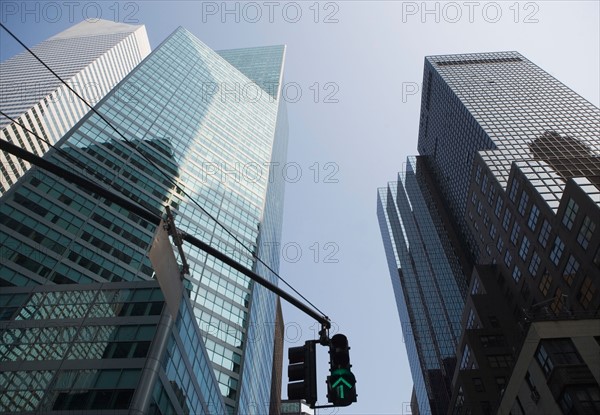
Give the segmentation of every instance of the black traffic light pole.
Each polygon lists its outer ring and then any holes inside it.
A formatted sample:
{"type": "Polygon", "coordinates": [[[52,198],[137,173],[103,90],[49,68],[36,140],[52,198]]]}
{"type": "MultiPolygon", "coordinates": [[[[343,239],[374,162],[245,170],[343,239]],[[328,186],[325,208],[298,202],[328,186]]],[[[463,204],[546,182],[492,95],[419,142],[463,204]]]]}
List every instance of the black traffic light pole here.
{"type": "MultiPolygon", "coordinates": [[[[25,150],[7,141],[0,139],[0,150],[10,153],[58,176],[85,189],[97,194],[118,205],[136,214],[149,222],[158,226],[161,219],[161,214],[157,212],[152,212],[146,208],[106,189],[86,178],[69,171],[47,160],[25,150]]],[[[331,325],[329,318],[319,314],[291,295],[233,259],[193,236],[182,232],[182,239],[218,259],[279,296],[320,323],[324,330],[330,329],[331,325]]]]}

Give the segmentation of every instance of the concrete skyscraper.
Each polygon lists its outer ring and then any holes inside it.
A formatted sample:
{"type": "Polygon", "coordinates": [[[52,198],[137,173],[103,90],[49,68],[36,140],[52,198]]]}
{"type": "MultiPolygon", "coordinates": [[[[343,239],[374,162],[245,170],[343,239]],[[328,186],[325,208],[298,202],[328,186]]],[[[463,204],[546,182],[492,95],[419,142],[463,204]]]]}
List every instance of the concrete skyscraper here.
{"type": "Polygon", "coordinates": [[[403,289],[396,294],[403,323],[408,322],[416,339],[412,353],[407,341],[418,409],[423,413],[578,413],[597,413],[600,409],[600,342],[600,297],[596,294],[600,286],[600,110],[516,52],[426,57],[425,62],[418,147],[420,156],[410,160],[401,181],[410,197],[410,204],[395,195],[403,188],[394,182],[379,192],[380,223],[393,283],[403,289]],[[463,307],[461,329],[455,351],[456,366],[444,373],[446,389],[437,389],[414,375],[427,373],[427,348],[418,343],[425,335],[420,320],[438,323],[436,308],[425,307],[425,316],[413,317],[413,292],[428,297],[427,278],[433,278],[439,286],[448,283],[462,294],[463,301],[443,306],[447,313],[455,313],[458,306],[463,307]],[[439,262],[449,262],[455,279],[437,277],[439,266],[415,278],[405,274],[413,268],[439,262]],[[429,212],[439,212],[430,226],[423,217],[429,212]],[[422,257],[421,241],[434,239],[422,257]],[[426,204],[418,204],[414,195],[425,194],[426,204]],[[400,237],[406,247],[401,249],[393,242],[400,237]],[[448,403],[434,408],[429,402],[448,403]]]}
{"type": "MultiPolygon", "coordinates": [[[[31,49],[37,55],[78,93],[93,105],[101,99],[139,63],[150,53],[150,46],[144,25],[137,26],[103,20],[82,22],[48,39],[31,49]]],[[[24,51],[0,64],[0,110],[18,122],[13,123],[9,118],[0,115],[0,139],[10,141],[38,155],[42,155],[50,148],[47,143],[28,134],[19,124],[23,124],[53,145],[90,109],[57,78],[28,52],[24,51]]],[[[29,167],[28,163],[4,152],[0,152],[1,170],[0,194],[6,191],[29,167]]],[[[10,35],[3,33],[3,41],[9,41],[10,35]]]]}
{"type": "MultiPolygon", "coordinates": [[[[214,52],[183,28],[177,29],[96,106],[98,113],[90,112],[56,144],[60,150],[50,149],[46,159],[88,178],[160,215],[170,205],[178,228],[201,239],[276,284],[276,277],[255,259],[256,255],[277,271],[279,254],[275,248],[280,238],[283,207],[284,179],[269,175],[269,163],[285,163],[287,148],[287,120],[284,102],[280,97],[285,53],[285,46],[261,47],[214,52]]],[[[21,287],[62,284],[66,289],[74,284],[110,285],[152,280],[154,271],[147,254],[157,226],[96,195],[35,167],[2,196],[0,208],[0,242],[3,248],[0,282],[14,291],[21,287]]],[[[273,376],[274,349],[278,349],[275,329],[282,324],[276,296],[239,272],[191,245],[182,246],[190,271],[184,283],[189,293],[190,315],[199,327],[202,337],[197,347],[205,348],[214,376],[205,376],[194,362],[189,363],[202,389],[216,382],[228,414],[268,414],[273,381],[280,382],[280,376],[273,376]]],[[[185,401],[188,408],[200,407],[189,399],[189,381],[179,376],[182,366],[174,355],[175,368],[159,376],[166,399],[185,401]]],[[[50,408],[67,409],[75,400],[53,399],[57,383],[66,390],[60,368],[44,374],[49,380],[35,392],[45,396],[50,408]]],[[[21,315],[27,297],[9,308],[4,317],[14,320],[21,315]]],[[[26,374],[17,374],[11,388],[33,384],[19,381],[26,374]]],[[[128,389],[136,390],[136,377],[129,377],[128,389]]],[[[95,398],[90,395],[86,409],[93,408],[95,398]]],[[[138,395],[123,395],[135,403],[138,395]]],[[[153,400],[162,396],[157,385],[153,400]]],[[[211,391],[204,389],[204,399],[210,399],[211,391]]],[[[174,412],[186,412],[183,403],[174,412]]],[[[122,409],[128,405],[114,397],[122,409]]],[[[186,348],[191,340],[182,339],[186,348]]]]}

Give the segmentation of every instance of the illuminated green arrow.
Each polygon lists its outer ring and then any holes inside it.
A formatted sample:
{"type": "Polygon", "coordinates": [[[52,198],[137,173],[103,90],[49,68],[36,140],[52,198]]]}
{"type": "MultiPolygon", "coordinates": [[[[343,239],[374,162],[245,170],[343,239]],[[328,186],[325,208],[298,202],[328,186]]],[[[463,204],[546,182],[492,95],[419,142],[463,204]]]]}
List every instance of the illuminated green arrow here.
{"type": "Polygon", "coordinates": [[[341,377],[336,380],[332,386],[334,388],[336,388],[339,384],[339,395],[341,399],[344,399],[344,391],[343,386],[345,385],[349,390],[352,386],[352,385],[342,377],[341,377]]]}

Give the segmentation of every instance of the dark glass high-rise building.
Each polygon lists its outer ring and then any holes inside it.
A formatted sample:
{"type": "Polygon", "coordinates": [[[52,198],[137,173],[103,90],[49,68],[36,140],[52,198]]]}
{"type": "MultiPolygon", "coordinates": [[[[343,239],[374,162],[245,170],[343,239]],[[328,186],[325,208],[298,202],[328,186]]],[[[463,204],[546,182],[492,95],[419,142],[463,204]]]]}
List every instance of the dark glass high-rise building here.
{"type": "MultiPolygon", "coordinates": [[[[176,227],[206,242],[276,284],[276,277],[256,260],[255,254],[276,271],[283,207],[283,179],[268,174],[271,163],[285,163],[287,148],[287,120],[284,102],[279,98],[285,53],[284,45],[214,52],[186,30],[180,27],[100,101],[93,112],[88,113],[56,144],[60,151],[50,150],[45,159],[88,178],[158,214],[164,214],[166,204],[174,211],[176,227]]],[[[10,307],[3,316],[7,329],[29,303],[38,286],[59,286],[79,298],[89,283],[96,289],[85,298],[101,298],[102,290],[133,289],[129,284],[146,284],[154,278],[154,269],[147,256],[157,226],[81,187],[75,186],[39,168],[33,168],[2,196],[0,207],[0,242],[2,249],[0,284],[20,296],[17,301],[7,297],[10,307]]],[[[200,338],[180,338],[189,355],[186,362],[172,346],[174,368],[165,365],[165,376],[184,376],[187,370],[198,375],[194,354],[211,362],[212,374],[197,379],[160,377],[164,385],[170,383],[165,399],[180,402],[174,413],[194,412],[203,405],[185,399],[199,387],[208,403],[212,381],[219,392],[227,413],[249,414],[268,413],[272,395],[280,378],[274,370],[276,350],[281,349],[274,330],[282,324],[276,296],[244,275],[189,244],[182,245],[190,269],[186,284],[189,301],[182,311],[187,326],[191,320],[199,327],[200,338]]],[[[36,389],[39,405],[31,411],[75,409],[76,398],[51,396],[55,383],[64,381],[59,369],[45,373],[47,383],[36,389]]],[[[146,377],[130,375],[126,387],[128,395],[112,398],[121,410],[138,402],[137,390],[146,377]]],[[[32,373],[24,373],[1,385],[0,395],[32,384],[20,380],[32,373]]],[[[7,368],[18,369],[13,355],[2,355],[7,368]]],[[[85,409],[93,409],[98,397],[90,395],[85,409]]],[[[24,410],[7,402],[7,412],[24,410]]],[[[60,393],[67,393],[68,383],[61,383],[60,393]]],[[[125,293],[116,304],[130,301],[125,293]]],[[[74,366],[78,370],[88,370],[87,365],[74,366]]],[[[127,306],[140,312],[142,306],[127,306]]],[[[103,362],[90,362],[95,368],[103,362]]],[[[155,302],[162,301],[157,292],[155,302]]]]}
{"type": "MultiPolygon", "coordinates": [[[[392,279],[410,287],[405,271],[418,261],[416,253],[428,222],[422,219],[416,231],[410,224],[424,211],[444,212],[434,218],[441,224],[435,228],[446,257],[456,260],[456,285],[463,298],[461,330],[454,354],[457,364],[448,374],[450,399],[436,388],[427,388],[427,397],[419,393],[420,380],[413,375],[417,402],[421,413],[513,413],[597,413],[600,409],[600,366],[596,357],[600,352],[600,298],[597,294],[600,284],[600,110],[516,52],[426,57],[425,61],[417,162],[409,162],[408,173],[427,178],[418,183],[419,193],[433,195],[426,207],[410,204],[408,211],[396,200],[380,222],[389,263],[396,257],[398,270],[391,269],[392,279]],[[405,259],[390,242],[389,223],[399,223],[411,255],[405,259]],[[447,402],[446,408],[428,408],[422,401],[447,402]]],[[[413,372],[427,373],[422,361],[427,352],[417,344],[416,357],[410,359],[413,372]]],[[[435,308],[426,307],[424,316],[409,320],[414,331],[419,319],[435,321],[435,308]]],[[[380,212],[393,190],[395,183],[379,192],[380,212]]],[[[410,318],[413,299],[399,298],[399,308],[406,307],[410,318]]],[[[427,262],[432,252],[427,248],[427,262]]]]}

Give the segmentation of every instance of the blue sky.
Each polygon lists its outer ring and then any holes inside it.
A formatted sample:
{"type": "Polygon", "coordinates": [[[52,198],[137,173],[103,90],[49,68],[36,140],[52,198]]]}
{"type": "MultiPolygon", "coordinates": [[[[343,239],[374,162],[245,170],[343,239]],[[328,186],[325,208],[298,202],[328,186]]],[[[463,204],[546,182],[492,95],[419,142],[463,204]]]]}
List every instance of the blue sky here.
{"type": "MultiPolygon", "coordinates": [[[[186,1],[100,2],[34,2],[2,1],[0,20],[30,46],[86,18],[101,18],[135,24],[145,24],[153,49],[178,26],[184,26],[213,49],[279,44],[287,44],[285,75],[290,125],[289,163],[298,163],[286,172],[289,178],[286,191],[281,275],[327,314],[349,340],[359,396],[357,404],[336,410],[321,410],[320,414],[408,414],[412,383],[376,217],[376,189],[395,179],[407,156],[416,153],[423,61],[425,55],[516,50],[597,106],[600,102],[599,1],[476,2],[394,2],[390,1],[306,2],[227,2],[199,2],[186,1]]],[[[296,346],[315,335],[317,323],[286,305],[286,347],[296,346]]],[[[318,356],[320,402],[326,403],[325,379],[328,357],[323,347],[318,356]]],[[[2,31],[0,55],[2,61],[20,51],[19,46],[2,31]]]]}

